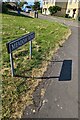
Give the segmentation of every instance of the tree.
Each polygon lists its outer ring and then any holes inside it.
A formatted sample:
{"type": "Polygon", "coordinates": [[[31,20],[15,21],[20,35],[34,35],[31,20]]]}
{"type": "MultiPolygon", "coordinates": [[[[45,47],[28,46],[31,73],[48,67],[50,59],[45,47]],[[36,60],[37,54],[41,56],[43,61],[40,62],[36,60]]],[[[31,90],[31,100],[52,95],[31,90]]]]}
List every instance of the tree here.
{"type": "Polygon", "coordinates": [[[2,2],[2,13],[7,13],[8,12],[7,3],[8,2],[2,2]]]}
{"type": "Polygon", "coordinates": [[[34,6],[33,4],[32,9],[36,11],[36,10],[40,10],[40,2],[34,2],[34,6]]]}
{"type": "Polygon", "coordinates": [[[21,7],[25,4],[29,4],[26,2],[20,2],[20,5],[19,6],[21,7]]]}
{"type": "Polygon", "coordinates": [[[56,13],[58,12],[56,11],[61,11],[61,7],[57,6],[50,6],[49,9],[51,15],[55,14],[56,13]]]}

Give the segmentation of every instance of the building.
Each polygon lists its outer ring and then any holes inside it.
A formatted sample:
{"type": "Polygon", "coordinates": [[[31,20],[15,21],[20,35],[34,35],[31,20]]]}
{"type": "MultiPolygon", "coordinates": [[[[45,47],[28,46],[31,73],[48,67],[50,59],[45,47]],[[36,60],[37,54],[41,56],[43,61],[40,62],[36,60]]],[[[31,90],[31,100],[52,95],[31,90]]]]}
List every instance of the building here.
{"type": "MultiPolygon", "coordinates": [[[[57,6],[61,7],[61,11],[59,11],[53,15],[65,17],[66,13],[67,6],[67,2],[66,1],[64,2],[57,2],[61,0],[56,0],[55,2],[55,6],[57,6]]],[[[63,1],[64,1],[65,0],[63,0],[63,1]]]]}
{"type": "Polygon", "coordinates": [[[69,0],[68,3],[67,7],[66,14],[68,14],[69,17],[76,19],[78,15],[80,6],[79,0],[69,0]]]}
{"type": "Polygon", "coordinates": [[[49,10],[48,10],[50,6],[60,6],[62,8],[61,11],[59,11],[53,15],[60,16],[65,16],[66,14],[70,17],[72,17],[76,19],[77,15],[78,17],[78,13],[80,10],[79,11],[80,5],[80,3],[78,1],[80,0],[67,0],[64,2],[60,2],[60,0],[43,0],[42,14],[50,15],[48,14],[50,14],[49,10]]]}
{"type": "Polygon", "coordinates": [[[50,13],[48,9],[50,6],[55,6],[55,0],[43,0],[43,1],[42,14],[44,14],[49,15],[50,13]]]}
{"type": "Polygon", "coordinates": [[[43,0],[42,14],[50,15],[48,14],[50,14],[49,10],[48,10],[50,6],[58,6],[62,8],[60,12],[59,10],[57,13],[54,14],[60,16],[64,16],[66,12],[67,6],[67,2],[60,2],[60,0],[43,0]]]}

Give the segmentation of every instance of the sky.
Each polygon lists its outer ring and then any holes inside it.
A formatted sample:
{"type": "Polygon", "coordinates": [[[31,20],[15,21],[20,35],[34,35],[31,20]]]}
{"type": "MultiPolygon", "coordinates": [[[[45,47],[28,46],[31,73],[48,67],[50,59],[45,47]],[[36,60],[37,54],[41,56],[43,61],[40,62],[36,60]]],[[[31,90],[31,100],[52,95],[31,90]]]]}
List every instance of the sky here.
{"type": "MultiPolygon", "coordinates": [[[[34,3],[34,0],[26,0],[29,4],[32,3],[34,3]]],[[[42,2],[42,0],[38,0],[40,1],[41,4],[42,2]]]]}
{"type": "MultiPolygon", "coordinates": [[[[23,0],[29,2],[34,2],[36,0],[23,0]]],[[[6,1],[8,0],[4,0],[2,1],[6,1]]],[[[38,0],[41,1],[43,0],[38,0]]],[[[14,0],[14,1],[15,1],[16,0],[14,0]]]]}
{"type": "MultiPolygon", "coordinates": [[[[25,0],[23,1],[27,1],[29,5],[33,5],[33,4],[35,0],[25,0]]],[[[44,0],[39,0],[41,4],[42,7],[42,1],[44,0]]],[[[3,2],[7,1],[8,0],[3,0],[3,2]]],[[[10,0],[10,1],[11,1],[12,0],[10,0]]],[[[14,1],[15,1],[16,0],[14,0],[14,1]]],[[[21,1],[22,0],[20,0],[20,1],[21,1]]]]}

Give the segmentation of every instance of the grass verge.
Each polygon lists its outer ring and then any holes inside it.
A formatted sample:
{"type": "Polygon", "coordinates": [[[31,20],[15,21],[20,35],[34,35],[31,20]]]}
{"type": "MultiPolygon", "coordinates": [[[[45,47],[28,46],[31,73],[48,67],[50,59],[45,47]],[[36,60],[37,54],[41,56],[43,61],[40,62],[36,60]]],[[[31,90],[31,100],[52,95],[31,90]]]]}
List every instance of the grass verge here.
{"type": "MultiPolygon", "coordinates": [[[[2,74],[2,82],[3,88],[1,98],[2,96],[2,118],[4,119],[8,119],[12,118],[17,119],[15,118],[20,118],[22,114],[22,112],[25,108],[26,104],[28,107],[28,105],[33,104],[32,98],[34,97],[32,95],[36,87],[41,81],[36,79],[27,78],[27,76],[42,76],[48,64],[45,60],[50,59],[55,51],[59,48],[60,44],[62,44],[67,36],[67,35],[69,32],[69,28],[66,26],[62,24],[57,23],[48,21],[47,20],[35,19],[22,16],[19,16],[11,14],[2,14],[2,26],[3,24],[2,31],[2,55],[3,63],[1,72],[2,74]],[[17,50],[13,52],[14,61],[15,73],[18,76],[13,78],[11,76],[10,65],[9,54],[7,53],[6,42],[13,40],[20,37],[25,34],[34,31],[36,35],[35,39],[33,41],[33,55],[31,61],[29,58],[29,43],[23,46],[17,50]]],[[[1,17],[1,13],[0,15],[1,17]]]]}

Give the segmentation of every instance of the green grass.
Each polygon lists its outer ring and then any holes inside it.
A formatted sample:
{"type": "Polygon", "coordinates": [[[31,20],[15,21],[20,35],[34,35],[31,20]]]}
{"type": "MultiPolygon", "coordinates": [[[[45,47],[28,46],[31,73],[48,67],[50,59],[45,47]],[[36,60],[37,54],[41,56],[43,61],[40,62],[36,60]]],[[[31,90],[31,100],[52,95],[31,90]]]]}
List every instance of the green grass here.
{"type": "Polygon", "coordinates": [[[20,113],[17,115],[13,114],[17,111],[19,112],[22,108],[20,105],[22,104],[26,104],[26,100],[24,103],[22,99],[23,94],[25,96],[28,91],[30,90],[32,85],[35,80],[30,79],[29,82],[25,76],[30,76],[32,75],[33,68],[37,69],[41,68],[42,61],[44,60],[44,61],[48,58],[50,51],[54,51],[54,49],[57,43],[59,43],[68,32],[68,28],[67,27],[63,25],[58,23],[52,22],[45,20],[29,18],[28,17],[4,14],[2,16],[2,26],[3,24],[2,33],[2,54],[3,58],[2,73],[3,71],[2,78],[3,91],[2,98],[2,103],[3,107],[2,114],[3,119],[11,118],[15,115],[15,119],[20,113]],[[30,61],[29,56],[29,43],[21,47],[17,50],[13,52],[14,62],[15,70],[15,74],[24,76],[25,77],[16,77],[12,78],[11,76],[10,65],[9,55],[7,52],[6,43],[17,38],[21,37],[21,36],[30,32],[31,32],[34,31],[36,35],[34,40],[33,41],[33,49],[32,58],[30,61]],[[17,101],[17,105],[16,103],[17,101]]]}

